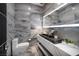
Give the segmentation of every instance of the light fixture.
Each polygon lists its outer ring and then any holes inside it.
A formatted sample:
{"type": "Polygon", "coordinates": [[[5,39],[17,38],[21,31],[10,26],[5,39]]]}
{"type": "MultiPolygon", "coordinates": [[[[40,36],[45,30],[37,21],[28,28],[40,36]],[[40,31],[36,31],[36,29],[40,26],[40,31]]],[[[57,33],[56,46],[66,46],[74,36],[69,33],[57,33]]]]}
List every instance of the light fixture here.
{"type": "Polygon", "coordinates": [[[43,28],[51,28],[62,27],[79,27],[79,24],[66,24],[64,25],[59,25],[47,26],[43,26],[43,28]]]}
{"type": "Polygon", "coordinates": [[[43,16],[44,18],[49,15],[60,9],[68,4],[69,3],[65,3],[61,5],[53,10],[47,14],[43,16]]]}
{"type": "Polygon", "coordinates": [[[31,39],[27,39],[30,41],[31,41],[31,39]]]}
{"type": "Polygon", "coordinates": [[[72,7],[72,10],[75,10],[75,7],[72,7]]]}
{"type": "Polygon", "coordinates": [[[28,8],[29,12],[31,9],[30,5],[28,8]]]}

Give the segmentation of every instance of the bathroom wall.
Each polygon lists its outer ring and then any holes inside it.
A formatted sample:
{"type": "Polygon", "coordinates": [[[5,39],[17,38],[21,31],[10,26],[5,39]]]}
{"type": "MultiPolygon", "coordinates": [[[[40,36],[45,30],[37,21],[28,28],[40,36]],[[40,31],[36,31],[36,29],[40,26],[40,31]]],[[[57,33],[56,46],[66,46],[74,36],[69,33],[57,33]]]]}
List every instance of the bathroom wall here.
{"type": "Polygon", "coordinates": [[[14,20],[15,26],[15,33],[16,31],[15,36],[18,37],[19,37],[19,42],[25,42],[30,38],[31,32],[30,33],[31,28],[31,24],[30,21],[31,23],[30,17],[30,13],[28,9],[30,6],[31,5],[20,3],[22,4],[17,3],[19,4],[15,4],[15,22],[14,20]]]}
{"type": "Polygon", "coordinates": [[[35,26],[36,27],[42,26],[41,25],[42,19],[42,15],[40,14],[32,14],[31,17],[31,24],[35,26]]]}
{"type": "Polygon", "coordinates": [[[24,42],[29,41],[27,40],[31,38],[31,28],[32,26],[35,27],[41,26],[41,16],[42,18],[41,13],[42,9],[39,7],[35,5],[28,3],[29,4],[25,3],[17,3],[19,4],[15,4],[15,22],[14,20],[15,24],[15,31],[16,31],[15,35],[18,35],[19,39],[20,37],[19,42],[24,42]]]}
{"type": "Polygon", "coordinates": [[[15,17],[14,19],[15,13],[15,5],[13,4],[8,3],[7,6],[7,47],[8,47],[7,51],[7,55],[11,55],[11,41],[13,37],[14,39],[14,23],[15,17]]]}

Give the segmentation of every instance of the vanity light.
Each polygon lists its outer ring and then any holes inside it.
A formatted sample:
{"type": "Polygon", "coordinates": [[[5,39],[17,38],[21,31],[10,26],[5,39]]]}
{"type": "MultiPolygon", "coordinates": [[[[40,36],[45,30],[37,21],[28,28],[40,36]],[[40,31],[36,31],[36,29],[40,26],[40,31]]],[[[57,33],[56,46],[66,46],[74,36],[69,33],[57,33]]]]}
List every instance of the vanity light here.
{"type": "Polygon", "coordinates": [[[61,5],[53,10],[47,14],[43,16],[44,18],[49,15],[60,9],[68,4],[69,3],[65,3],[61,5]]]}
{"type": "Polygon", "coordinates": [[[43,28],[50,28],[61,27],[79,27],[79,24],[65,24],[63,25],[59,25],[47,26],[43,26],[43,28]]]}

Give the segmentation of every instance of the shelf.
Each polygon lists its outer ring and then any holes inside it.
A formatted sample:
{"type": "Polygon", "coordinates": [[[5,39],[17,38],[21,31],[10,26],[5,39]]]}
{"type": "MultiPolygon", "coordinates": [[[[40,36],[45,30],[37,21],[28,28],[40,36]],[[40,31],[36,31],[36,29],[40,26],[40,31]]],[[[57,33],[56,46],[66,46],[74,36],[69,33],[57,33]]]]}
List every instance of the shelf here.
{"type": "Polygon", "coordinates": [[[58,28],[61,27],[59,28],[64,27],[79,27],[79,24],[62,24],[64,25],[59,25],[47,26],[43,26],[43,28],[58,28]]]}

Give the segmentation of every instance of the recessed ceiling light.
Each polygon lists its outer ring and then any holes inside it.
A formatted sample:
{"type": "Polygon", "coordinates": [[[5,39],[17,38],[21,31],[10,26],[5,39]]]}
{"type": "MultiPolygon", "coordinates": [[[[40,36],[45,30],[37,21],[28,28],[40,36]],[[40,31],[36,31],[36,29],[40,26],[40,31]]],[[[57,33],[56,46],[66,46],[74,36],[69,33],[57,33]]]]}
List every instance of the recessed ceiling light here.
{"type": "Polygon", "coordinates": [[[31,7],[28,7],[28,10],[31,10],[31,7]]]}
{"type": "Polygon", "coordinates": [[[75,10],[75,7],[72,7],[73,10],[75,10]]]}

